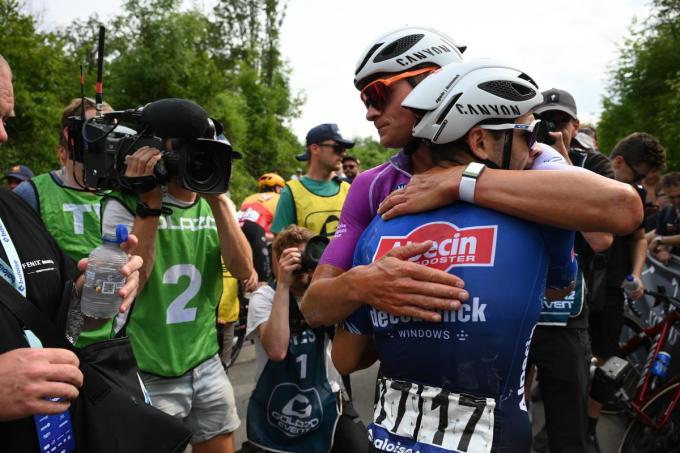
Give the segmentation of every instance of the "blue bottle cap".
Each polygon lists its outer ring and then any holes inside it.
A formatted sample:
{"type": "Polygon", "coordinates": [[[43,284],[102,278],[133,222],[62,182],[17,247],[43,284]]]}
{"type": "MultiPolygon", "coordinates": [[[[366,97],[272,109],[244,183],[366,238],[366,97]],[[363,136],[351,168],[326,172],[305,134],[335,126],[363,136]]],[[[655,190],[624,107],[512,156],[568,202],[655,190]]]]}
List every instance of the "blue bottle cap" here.
{"type": "Polygon", "coordinates": [[[117,224],[116,227],[116,243],[120,244],[127,241],[128,239],[128,230],[125,224],[117,224]]]}

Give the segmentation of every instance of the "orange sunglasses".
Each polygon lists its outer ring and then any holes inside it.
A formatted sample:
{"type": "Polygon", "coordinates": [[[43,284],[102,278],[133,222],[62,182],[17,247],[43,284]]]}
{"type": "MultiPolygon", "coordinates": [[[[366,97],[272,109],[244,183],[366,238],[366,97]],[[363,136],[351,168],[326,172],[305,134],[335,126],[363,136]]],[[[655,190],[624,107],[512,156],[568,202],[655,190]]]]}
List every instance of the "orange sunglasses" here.
{"type": "Polygon", "coordinates": [[[367,109],[372,106],[378,110],[383,110],[389,99],[389,86],[400,80],[426,73],[432,72],[438,69],[438,67],[426,67],[424,68],[402,72],[391,77],[378,79],[373,81],[363,88],[360,93],[361,98],[367,109]]]}

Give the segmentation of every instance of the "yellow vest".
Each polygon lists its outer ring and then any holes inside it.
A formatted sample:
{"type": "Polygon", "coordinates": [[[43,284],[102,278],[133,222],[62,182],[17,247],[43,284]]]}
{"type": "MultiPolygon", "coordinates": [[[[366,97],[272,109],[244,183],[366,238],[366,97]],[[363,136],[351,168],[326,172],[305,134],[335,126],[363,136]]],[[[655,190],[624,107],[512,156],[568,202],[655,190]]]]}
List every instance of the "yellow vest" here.
{"type": "MultiPolygon", "coordinates": [[[[238,320],[239,314],[238,288],[239,283],[238,280],[232,276],[226,268],[222,259],[221,260],[223,279],[223,290],[218,307],[217,320],[219,324],[234,322],[238,320]]],[[[230,198],[227,198],[230,208],[230,214],[236,210],[234,203],[230,198]]]]}
{"type": "Polygon", "coordinates": [[[297,224],[311,230],[314,234],[332,237],[337,229],[339,221],[340,214],[350,186],[347,182],[341,181],[338,192],[332,196],[321,196],[312,192],[299,180],[291,180],[286,183],[290,189],[295,204],[297,220],[297,224]]]}

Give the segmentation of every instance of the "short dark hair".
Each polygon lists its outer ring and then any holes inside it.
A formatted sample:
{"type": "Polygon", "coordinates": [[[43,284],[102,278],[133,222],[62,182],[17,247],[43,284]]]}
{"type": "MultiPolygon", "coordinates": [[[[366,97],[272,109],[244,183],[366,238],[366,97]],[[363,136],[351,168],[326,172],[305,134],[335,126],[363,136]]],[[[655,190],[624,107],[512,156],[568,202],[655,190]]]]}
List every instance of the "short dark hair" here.
{"type": "Polygon", "coordinates": [[[675,186],[680,185],[680,172],[672,172],[663,176],[661,183],[661,187],[665,189],[666,188],[675,186]]]}
{"type": "Polygon", "coordinates": [[[665,165],[666,158],[664,148],[655,137],[650,134],[643,132],[635,132],[620,140],[615,146],[611,154],[611,158],[618,156],[622,156],[629,165],[646,164],[653,169],[662,169],[665,165]]]}
{"type": "MultiPolygon", "coordinates": [[[[64,135],[64,130],[67,126],[69,117],[74,116],[80,116],[81,104],[83,104],[85,111],[97,108],[96,107],[96,101],[88,97],[82,98],[76,98],[72,99],[62,112],[60,127],[60,137],[59,142],[62,147],[67,147],[68,143],[64,135]]],[[[111,106],[105,102],[103,104],[104,108],[111,109],[111,106]]]]}
{"type": "Polygon", "coordinates": [[[359,164],[359,160],[355,157],[350,155],[345,155],[342,159],[342,161],[343,165],[346,161],[353,161],[359,164]]]}

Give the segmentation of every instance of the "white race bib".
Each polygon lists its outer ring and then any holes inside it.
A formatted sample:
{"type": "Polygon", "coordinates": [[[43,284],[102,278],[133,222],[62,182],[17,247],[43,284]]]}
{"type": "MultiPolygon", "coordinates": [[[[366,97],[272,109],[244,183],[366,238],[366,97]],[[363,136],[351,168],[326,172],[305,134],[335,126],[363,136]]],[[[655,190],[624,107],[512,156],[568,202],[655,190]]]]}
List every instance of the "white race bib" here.
{"type": "Polygon", "coordinates": [[[493,438],[495,399],[454,393],[440,388],[391,379],[383,377],[378,381],[379,393],[374,415],[374,424],[383,428],[392,434],[454,452],[489,453],[492,447],[493,438]]]}

